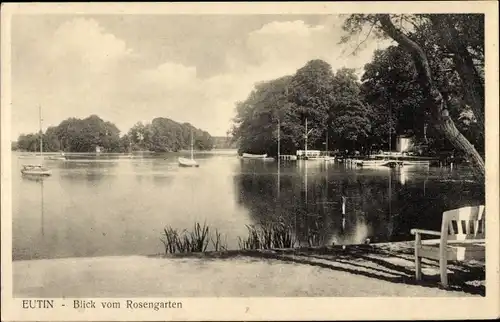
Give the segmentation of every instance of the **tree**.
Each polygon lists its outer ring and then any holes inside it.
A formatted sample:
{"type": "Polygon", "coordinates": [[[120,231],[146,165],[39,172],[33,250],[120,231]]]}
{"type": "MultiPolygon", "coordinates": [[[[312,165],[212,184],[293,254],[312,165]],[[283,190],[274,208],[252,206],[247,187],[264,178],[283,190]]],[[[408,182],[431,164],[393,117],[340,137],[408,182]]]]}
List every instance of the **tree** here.
{"type": "MultiPolygon", "coordinates": [[[[61,150],[71,152],[88,152],[95,151],[95,146],[102,146],[106,151],[115,152],[120,151],[119,134],[120,132],[114,124],[104,121],[94,114],[85,119],[70,118],[63,121],[57,126],[47,128],[46,132],[42,134],[44,151],[53,152],[61,150]]],[[[40,134],[31,134],[27,135],[19,135],[20,149],[28,151],[39,151],[40,134]]]]}
{"type": "Polygon", "coordinates": [[[425,136],[423,128],[425,127],[424,113],[420,103],[422,101],[420,88],[414,77],[414,70],[412,66],[411,56],[397,46],[391,46],[384,50],[375,51],[372,62],[365,65],[362,79],[361,94],[364,100],[373,110],[371,117],[373,129],[370,142],[378,149],[389,149],[389,135],[411,133],[418,137],[425,136]]]}
{"type": "Polygon", "coordinates": [[[18,149],[22,151],[31,151],[29,152],[39,151],[39,139],[40,139],[38,134],[30,134],[24,135],[26,134],[21,134],[17,140],[18,144],[18,149]]]}
{"type": "MultiPolygon", "coordinates": [[[[484,180],[485,167],[483,159],[474,147],[457,128],[450,116],[449,105],[445,97],[436,84],[436,75],[432,72],[428,55],[416,39],[412,38],[409,32],[401,27],[397,28],[391,19],[398,19],[402,22],[413,25],[416,29],[423,28],[435,36],[436,41],[435,45],[451,50],[453,54],[461,56],[454,60],[456,70],[463,69],[459,75],[468,92],[481,96],[481,86],[476,85],[481,82],[480,73],[473,69],[467,57],[471,56],[466,45],[472,42],[472,47],[480,51],[478,42],[467,41],[467,38],[463,36],[465,28],[459,30],[456,25],[464,27],[468,24],[478,27],[477,16],[471,15],[465,19],[459,15],[438,15],[447,19],[431,15],[407,16],[402,15],[393,17],[387,14],[378,15],[351,15],[344,24],[344,28],[352,33],[359,32],[365,23],[371,24],[371,28],[375,28],[398,43],[401,47],[411,55],[416,72],[416,78],[422,90],[422,104],[428,113],[430,119],[436,130],[448,140],[455,148],[463,153],[466,159],[470,161],[473,170],[478,180],[484,180]],[[456,38],[448,37],[453,34],[456,38]],[[440,26],[446,30],[439,30],[440,26]]],[[[474,113],[480,117],[484,112],[484,103],[481,107],[479,100],[474,100],[474,113]]],[[[474,36],[484,39],[484,34],[480,33],[480,28],[476,28],[479,33],[474,36]]],[[[469,38],[473,36],[468,34],[469,38]]]]}
{"type": "Polygon", "coordinates": [[[61,150],[61,146],[59,138],[57,135],[57,128],[55,127],[48,127],[46,131],[43,136],[43,147],[44,151],[48,151],[52,152],[59,151],[61,150]]]}
{"type": "Polygon", "coordinates": [[[341,69],[334,74],[330,65],[321,60],[312,60],[307,63],[292,76],[287,76],[258,84],[245,101],[237,103],[232,135],[239,143],[240,152],[276,155],[277,151],[278,133],[280,134],[280,148],[282,154],[294,154],[305,145],[306,123],[307,119],[308,141],[308,148],[323,150],[326,138],[334,141],[329,147],[342,147],[346,146],[350,149],[359,146],[364,146],[371,130],[370,107],[362,102],[360,94],[360,84],[353,70],[341,69]]]}
{"type": "Polygon", "coordinates": [[[120,152],[128,152],[130,153],[131,151],[130,146],[131,148],[132,141],[128,134],[125,134],[120,138],[119,147],[120,152]]]}
{"type": "Polygon", "coordinates": [[[290,100],[295,106],[294,111],[301,122],[299,127],[303,127],[302,133],[305,133],[305,125],[306,119],[310,125],[307,129],[311,131],[308,137],[308,146],[316,148],[321,148],[325,139],[329,112],[334,100],[333,80],[334,76],[331,65],[321,60],[311,60],[303,67],[298,70],[291,80],[290,89],[290,100]]]}
{"type": "Polygon", "coordinates": [[[334,142],[331,146],[341,149],[367,149],[368,139],[372,131],[371,108],[363,102],[360,93],[360,84],[354,70],[350,69],[342,68],[335,73],[332,82],[332,87],[333,99],[330,106],[327,128],[328,133],[333,133],[333,136],[329,136],[334,142]],[[331,127],[332,131],[328,131],[331,127]]]}
{"type": "MultiPolygon", "coordinates": [[[[92,115],[84,119],[68,118],[55,127],[49,127],[43,135],[44,151],[94,152],[97,146],[101,147],[105,152],[130,152],[130,147],[134,150],[149,150],[161,152],[170,151],[176,151],[189,148],[191,140],[190,133],[193,133],[194,148],[201,150],[208,150],[213,148],[213,140],[209,133],[195,128],[187,123],[181,124],[166,118],[155,118],[151,124],[136,123],[127,133],[120,138],[120,131],[113,123],[105,121],[96,115],[92,115]]],[[[28,151],[39,151],[40,134],[35,134],[19,135],[17,147],[21,150],[28,151]]]]}
{"type": "Polygon", "coordinates": [[[128,132],[127,134],[129,138],[132,145],[132,150],[145,150],[149,149],[149,144],[151,140],[151,133],[149,124],[144,124],[141,122],[137,122],[128,132]]]}
{"type": "Polygon", "coordinates": [[[236,104],[236,115],[232,131],[233,140],[239,141],[239,153],[245,152],[250,153],[276,155],[277,151],[278,125],[278,118],[280,122],[281,149],[283,153],[294,153],[297,148],[300,135],[296,125],[297,121],[295,116],[292,112],[291,105],[288,100],[287,89],[290,85],[291,77],[287,76],[274,80],[257,84],[246,100],[236,104]]]}
{"type": "Polygon", "coordinates": [[[193,136],[194,148],[200,150],[210,150],[213,146],[213,141],[211,136],[207,132],[197,129],[188,123],[181,124],[167,118],[163,118],[159,117],[152,120],[151,125],[146,126],[147,137],[150,141],[146,143],[152,151],[161,152],[178,151],[182,149],[189,149],[191,142],[191,132],[193,136]]]}
{"type": "MultiPolygon", "coordinates": [[[[400,46],[391,46],[383,50],[376,51],[372,61],[365,66],[362,78],[363,83],[361,91],[365,101],[374,109],[372,139],[376,142],[381,142],[388,147],[388,133],[399,135],[414,135],[417,144],[442,150],[450,149],[449,143],[434,139],[441,136],[427,126],[430,121],[423,105],[422,90],[415,76],[416,72],[411,55],[400,46]],[[442,146],[436,145],[437,141],[442,146]]],[[[477,133],[479,129],[477,121],[465,101],[461,83],[450,59],[434,49],[434,53],[431,57],[430,64],[433,73],[437,75],[436,80],[436,85],[445,96],[448,104],[450,115],[457,127],[476,148],[481,155],[484,151],[482,136],[477,133]]],[[[427,42],[425,47],[427,52],[429,46],[433,43],[427,42]]]]}
{"type": "Polygon", "coordinates": [[[467,101],[470,105],[479,124],[484,125],[484,76],[482,72],[484,65],[484,15],[465,15],[427,15],[428,18],[439,35],[442,43],[451,56],[456,70],[464,84],[463,87],[467,101]]]}

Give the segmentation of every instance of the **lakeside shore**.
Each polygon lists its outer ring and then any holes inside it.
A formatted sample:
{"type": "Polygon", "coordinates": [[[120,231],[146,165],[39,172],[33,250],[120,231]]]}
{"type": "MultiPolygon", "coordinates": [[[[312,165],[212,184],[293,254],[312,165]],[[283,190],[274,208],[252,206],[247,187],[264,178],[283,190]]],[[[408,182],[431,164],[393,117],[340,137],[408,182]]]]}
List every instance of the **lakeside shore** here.
{"type": "Polygon", "coordinates": [[[423,268],[424,280],[417,282],[414,278],[414,264],[412,242],[397,242],[366,245],[358,245],[268,250],[233,250],[216,252],[139,256],[112,256],[85,258],[69,258],[13,261],[13,296],[32,297],[102,297],[203,296],[207,297],[218,296],[273,296],[285,297],[308,296],[343,297],[352,296],[405,296],[426,297],[459,296],[485,296],[484,263],[449,264],[450,288],[446,290],[438,288],[439,274],[437,262],[424,259],[423,268]]]}

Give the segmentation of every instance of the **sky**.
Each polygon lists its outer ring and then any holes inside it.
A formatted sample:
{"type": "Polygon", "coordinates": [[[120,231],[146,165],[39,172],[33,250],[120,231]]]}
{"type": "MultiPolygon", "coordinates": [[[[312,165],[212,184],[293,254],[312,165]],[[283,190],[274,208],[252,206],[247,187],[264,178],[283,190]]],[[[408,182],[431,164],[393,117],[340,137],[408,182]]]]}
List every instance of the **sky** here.
{"type": "Polygon", "coordinates": [[[235,102],[245,100],[256,82],[269,80],[293,73],[312,59],[324,59],[335,70],[343,67],[356,68],[361,76],[363,66],[371,60],[374,50],[384,48],[389,43],[369,37],[365,42],[363,34],[348,44],[339,45],[339,40],[344,33],[341,27],[344,17],[332,15],[87,15],[14,15],[12,21],[12,80],[12,116],[11,133],[13,141],[22,133],[38,132],[38,106],[42,108],[43,127],[56,126],[65,119],[71,117],[84,118],[95,113],[106,121],[112,122],[124,133],[138,121],[149,122],[156,117],[166,117],[179,122],[188,122],[216,136],[224,136],[230,128],[235,114],[235,102]],[[356,55],[351,54],[359,42],[363,43],[356,55]]]}

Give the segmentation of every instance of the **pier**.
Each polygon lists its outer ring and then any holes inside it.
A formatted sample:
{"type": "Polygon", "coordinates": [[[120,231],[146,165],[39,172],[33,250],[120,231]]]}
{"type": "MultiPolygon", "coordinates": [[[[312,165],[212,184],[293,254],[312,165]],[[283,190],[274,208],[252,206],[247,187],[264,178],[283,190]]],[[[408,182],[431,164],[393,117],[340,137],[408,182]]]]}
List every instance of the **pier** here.
{"type": "Polygon", "coordinates": [[[295,155],[280,155],[279,158],[281,160],[288,160],[293,161],[297,160],[297,156],[295,155]]]}

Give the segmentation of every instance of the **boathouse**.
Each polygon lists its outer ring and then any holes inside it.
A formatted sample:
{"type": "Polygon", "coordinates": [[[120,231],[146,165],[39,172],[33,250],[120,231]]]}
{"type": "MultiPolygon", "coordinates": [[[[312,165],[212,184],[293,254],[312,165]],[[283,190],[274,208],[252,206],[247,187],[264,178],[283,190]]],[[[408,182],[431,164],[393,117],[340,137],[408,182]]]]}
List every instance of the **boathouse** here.
{"type": "Polygon", "coordinates": [[[311,158],[318,157],[321,155],[321,151],[319,150],[306,150],[308,151],[302,150],[297,150],[296,154],[298,158],[305,157],[311,158]]]}

